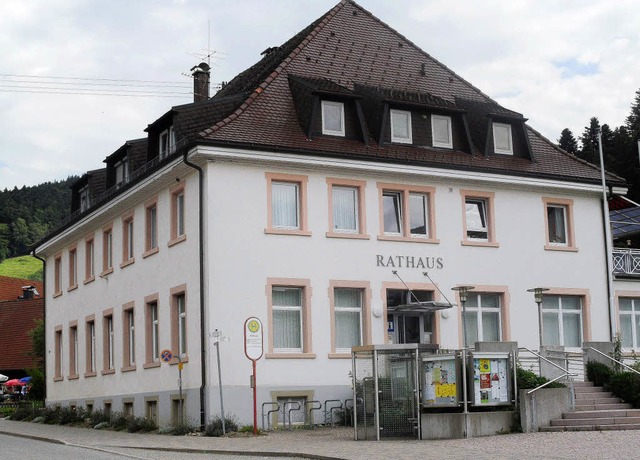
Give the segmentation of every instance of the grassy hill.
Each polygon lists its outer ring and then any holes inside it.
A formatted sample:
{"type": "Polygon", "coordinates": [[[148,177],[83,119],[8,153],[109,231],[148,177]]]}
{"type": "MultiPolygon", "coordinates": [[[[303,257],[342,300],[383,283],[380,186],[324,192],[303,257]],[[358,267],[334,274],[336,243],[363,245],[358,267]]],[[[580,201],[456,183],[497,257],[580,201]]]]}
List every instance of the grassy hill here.
{"type": "Polygon", "coordinates": [[[28,256],[23,256],[6,259],[0,264],[0,275],[18,278],[42,281],[43,270],[42,269],[42,263],[39,259],[26,255],[28,256]]]}

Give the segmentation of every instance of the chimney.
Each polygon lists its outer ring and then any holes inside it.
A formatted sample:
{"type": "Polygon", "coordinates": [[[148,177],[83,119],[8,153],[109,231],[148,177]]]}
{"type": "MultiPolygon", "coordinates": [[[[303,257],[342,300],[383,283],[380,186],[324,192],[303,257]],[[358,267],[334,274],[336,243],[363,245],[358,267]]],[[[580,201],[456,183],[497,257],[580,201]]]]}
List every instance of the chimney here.
{"type": "Polygon", "coordinates": [[[193,79],[194,87],[193,91],[194,95],[194,102],[208,101],[209,97],[210,66],[206,63],[203,62],[198,65],[191,68],[193,79]]]}
{"type": "Polygon", "coordinates": [[[21,300],[29,300],[34,298],[34,295],[39,297],[39,293],[37,290],[35,286],[24,286],[22,287],[23,295],[18,297],[21,300]]]}

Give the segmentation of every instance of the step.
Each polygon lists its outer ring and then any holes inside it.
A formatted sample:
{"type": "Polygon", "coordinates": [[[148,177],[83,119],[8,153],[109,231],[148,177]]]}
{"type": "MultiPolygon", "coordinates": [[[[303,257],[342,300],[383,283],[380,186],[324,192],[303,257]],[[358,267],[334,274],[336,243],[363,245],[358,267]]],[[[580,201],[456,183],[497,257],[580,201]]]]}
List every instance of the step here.
{"type": "Polygon", "coordinates": [[[595,418],[573,419],[557,419],[551,421],[551,426],[587,426],[600,425],[598,426],[607,425],[640,425],[640,417],[622,417],[616,418],[613,417],[609,418],[595,418]]]}
{"type": "Polygon", "coordinates": [[[626,403],[616,402],[618,403],[602,404],[575,404],[575,412],[587,411],[606,410],[631,409],[633,405],[626,403]]]}
{"type": "Polygon", "coordinates": [[[594,418],[607,418],[614,417],[612,418],[629,417],[640,417],[640,409],[629,409],[631,410],[623,409],[614,409],[612,410],[593,410],[577,411],[566,413],[564,413],[562,417],[565,419],[594,418]]]}
{"type": "Polygon", "coordinates": [[[577,399],[575,401],[575,405],[590,405],[613,404],[617,404],[623,402],[618,398],[611,397],[607,398],[603,398],[577,399]]]}
{"type": "Polygon", "coordinates": [[[541,432],[552,432],[575,431],[612,431],[635,430],[640,430],[640,424],[618,424],[616,425],[594,425],[572,426],[556,426],[540,427],[539,430],[541,432]]]}
{"type": "Polygon", "coordinates": [[[594,383],[592,382],[573,382],[574,388],[575,388],[594,387],[594,383]]]}
{"type": "Polygon", "coordinates": [[[601,390],[602,391],[592,392],[586,392],[580,393],[576,392],[575,395],[575,400],[594,399],[610,398],[614,396],[613,395],[612,392],[605,392],[601,390]]]}
{"type": "Polygon", "coordinates": [[[600,393],[604,393],[604,391],[603,387],[600,387],[591,386],[587,387],[574,387],[574,391],[576,395],[589,394],[600,393]]]}

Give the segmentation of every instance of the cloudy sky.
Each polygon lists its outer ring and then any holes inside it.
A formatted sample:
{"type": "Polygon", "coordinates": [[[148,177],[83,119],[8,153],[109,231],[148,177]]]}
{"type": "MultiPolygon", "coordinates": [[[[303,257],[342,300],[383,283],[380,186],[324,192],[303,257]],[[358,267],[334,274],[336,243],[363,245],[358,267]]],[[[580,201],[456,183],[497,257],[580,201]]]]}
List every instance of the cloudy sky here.
{"type": "MultiPolygon", "coordinates": [[[[192,101],[189,69],[204,58],[210,45],[213,55],[212,82],[226,81],[258,60],[263,49],[281,44],[336,4],[338,0],[4,0],[0,1],[0,189],[57,180],[103,166],[102,160],[126,140],[143,137],[145,127],[172,106],[192,101]]],[[[524,114],[535,129],[555,141],[566,126],[578,137],[593,115],[613,127],[623,124],[640,83],[640,9],[636,0],[432,0],[358,0],[359,4],[504,106],[524,114]]]]}

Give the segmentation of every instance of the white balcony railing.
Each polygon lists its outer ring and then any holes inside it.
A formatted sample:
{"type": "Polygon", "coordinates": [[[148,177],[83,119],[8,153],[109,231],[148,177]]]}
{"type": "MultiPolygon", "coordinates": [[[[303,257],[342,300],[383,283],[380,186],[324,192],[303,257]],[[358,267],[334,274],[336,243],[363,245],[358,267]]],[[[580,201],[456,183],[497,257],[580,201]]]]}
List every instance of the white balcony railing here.
{"type": "Polygon", "coordinates": [[[636,249],[632,249],[614,248],[612,252],[613,264],[613,273],[616,275],[627,275],[640,276],[640,250],[636,249]]]}

